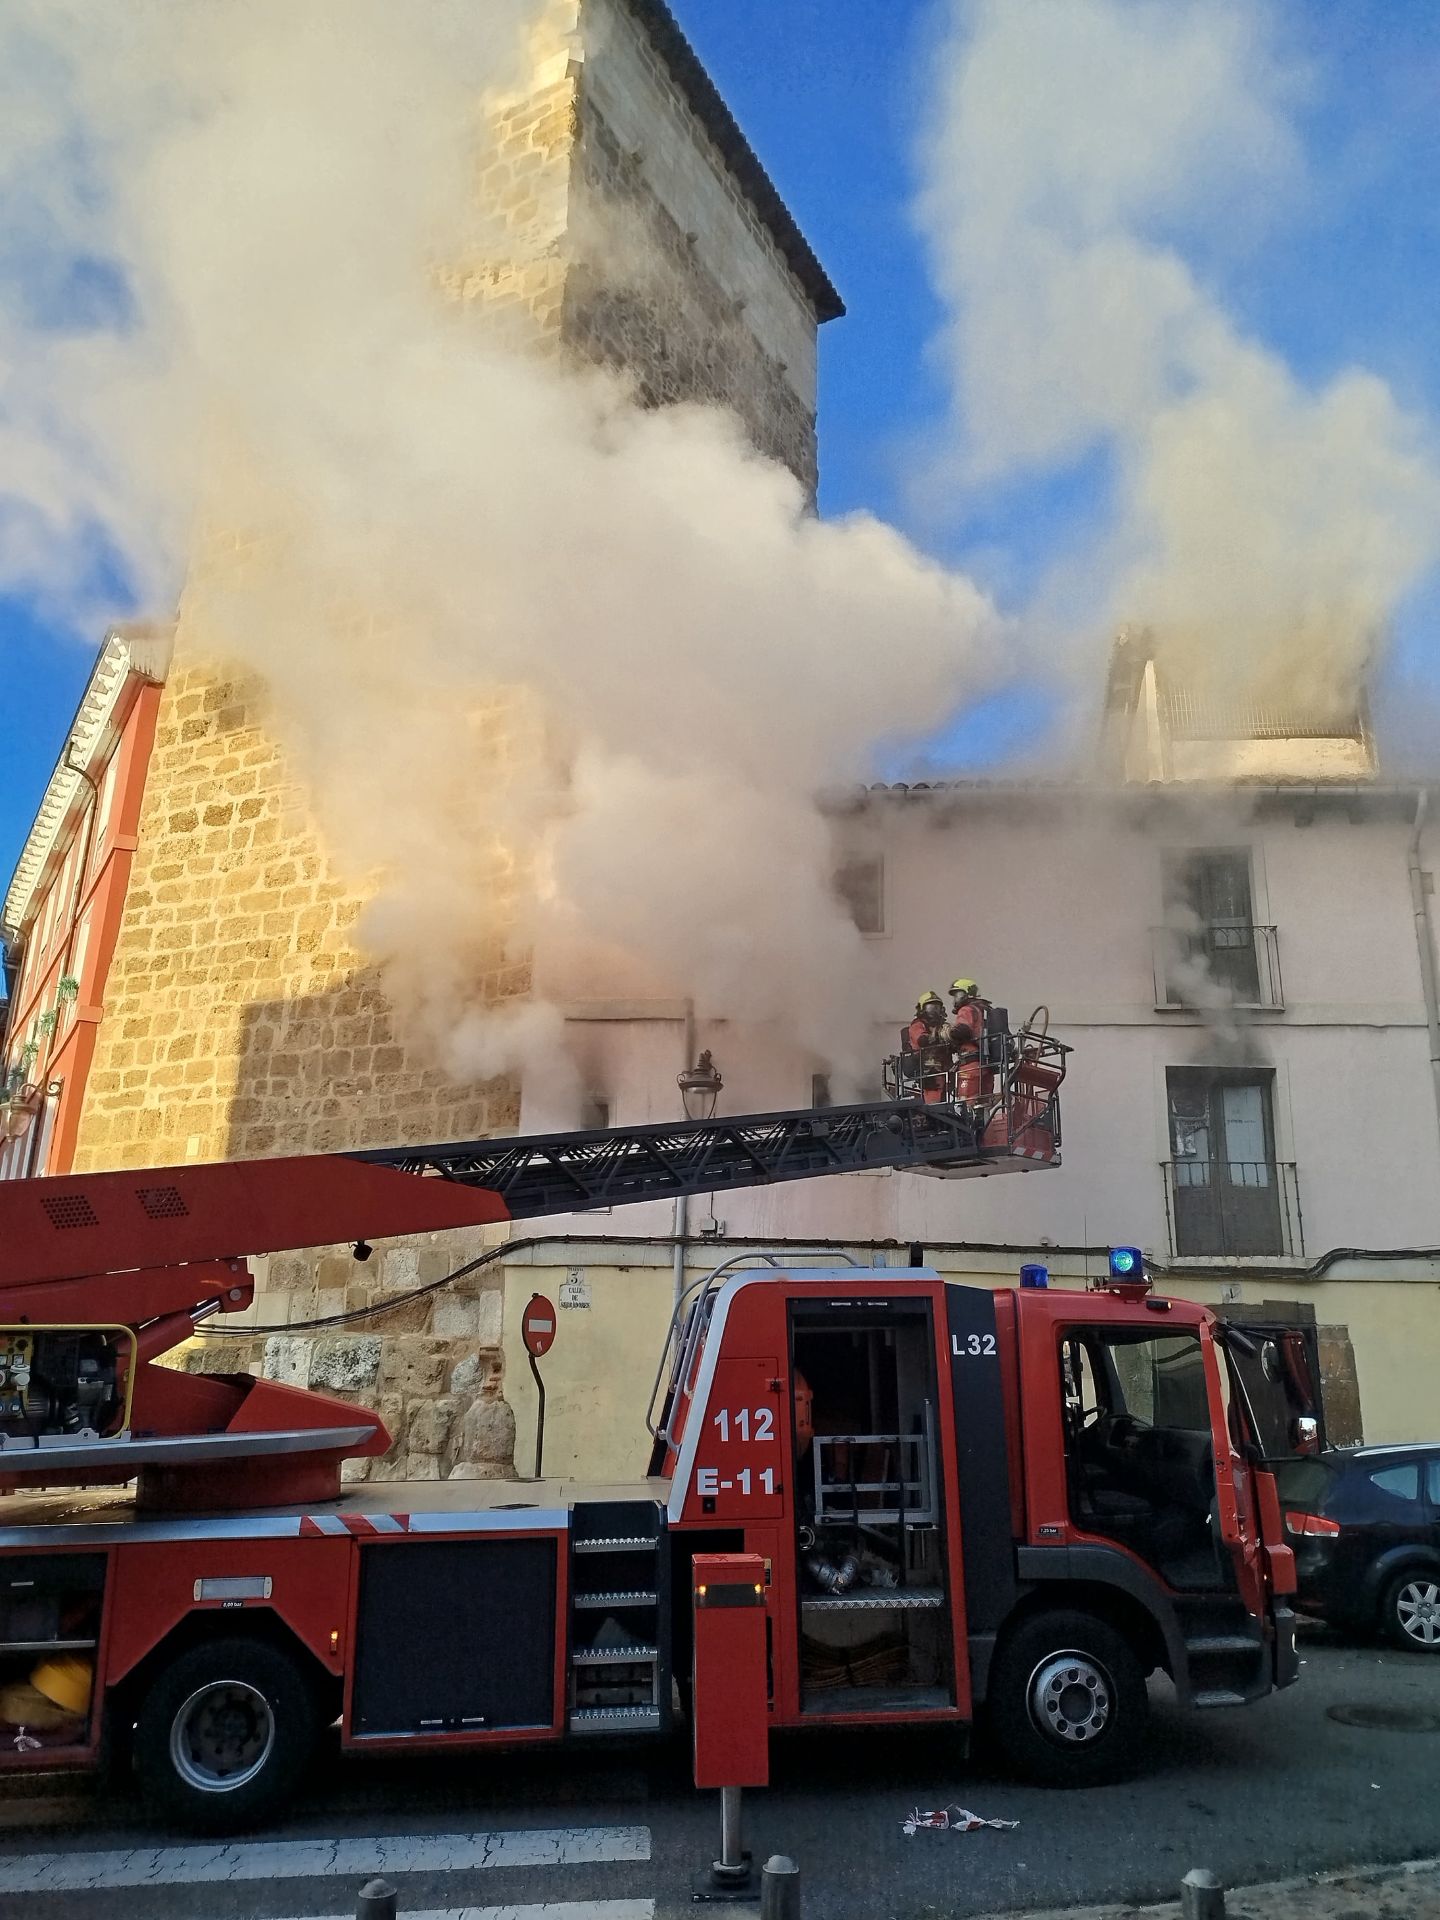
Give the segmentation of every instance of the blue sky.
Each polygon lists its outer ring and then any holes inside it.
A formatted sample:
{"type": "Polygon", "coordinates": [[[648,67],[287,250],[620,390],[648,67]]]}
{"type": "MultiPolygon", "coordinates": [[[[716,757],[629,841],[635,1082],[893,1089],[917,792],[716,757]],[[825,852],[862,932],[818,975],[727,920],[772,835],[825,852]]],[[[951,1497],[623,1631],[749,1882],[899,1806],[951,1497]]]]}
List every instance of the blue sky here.
{"type": "MultiPolygon", "coordinates": [[[[939,11],[932,0],[672,0],[674,10],[843,294],[850,312],[823,330],[821,362],[821,506],[829,514],[864,506],[907,524],[906,462],[945,404],[944,384],[926,349],[942,317],[909,215],[915,137],[939,11]]],[[[1304,189],[1260,247],[1220,247],[1194,264],[1243,327],[1282,352],[1301,380],[1320,382],[1351,361],[1367,365],[1390,383],[1402,403],[1434,421],[1440,414],[1436,321],[1440,295],[1440,13],[1428,0],[1345,0],[1345,5],[1292,1],[1277,8],[1279,38],[1302,81],[1294,114],[1307,161],[1304,189]]],[[[0,877],[7,876],[61,746],[100,636],[81,642],[48,631],[32,608],[0,601],[5,753],[0,785],[0,877]]],[[[932,524],[907,530],[975,570],[1004,596],[1021,595],[1087,508],[1084,471],[1009,484],[938,536],[932,524]]],[[[1397,623],[1398,671],[1429,691],[1435,673],[1440,594],[1432,583],[1413,596],[1397,623]]],[[[1027,703],[1002,694],[971,714],[952,739],[955,752],[982,759],[1006,752],[1033,717],[1027,703]]]]}

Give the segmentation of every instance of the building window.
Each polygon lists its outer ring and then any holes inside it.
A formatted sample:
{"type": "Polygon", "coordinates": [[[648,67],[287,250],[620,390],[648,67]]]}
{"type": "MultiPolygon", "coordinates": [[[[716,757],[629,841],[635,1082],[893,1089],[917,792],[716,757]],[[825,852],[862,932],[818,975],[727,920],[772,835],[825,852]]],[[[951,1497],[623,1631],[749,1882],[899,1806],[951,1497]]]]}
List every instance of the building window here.
{"type": "Polygon", "coordinates": [[[879,934],[885,931],[884,898],[884,861],[880,855],[863,855],[846,859],[836,870],[832,883],[834,891],[844,903],[856,928],[864,934],[879,934]]]}
{"type": "Polygon", "coordinates": [[[1275,929],[1255,924],[1249,851],[1242,849],[1197,849],[1169,855],[1165,870],[1165,926],[1157,930],[1156,957],[1157,1005],[1194,1006],[1225,1002],[1245,1006],[1278,1007],[1283,1005],[1275,929]]]}
{"type": "Polygon", "coordinates": [[[1278,1255],[1300,1252],[1299,1208],[1294,1166],[1276,1159],[1273,1122],[1273,1073],[1259,1070],[1238,1071],[1188,1067],[1167,1069],[1171,1158],[1167,1165],[1167,1189],[1173,1245],[1176,1255],[1278,1255]]]}
{"type": "Polygon", "coordinates": [[[98,867],[103,859],[103,850],[111,821],[118,780],[121,756],[118,744],[110,753],[105,767],[98,798],[98,814],[93,833],[94,866],[98,867]]]}

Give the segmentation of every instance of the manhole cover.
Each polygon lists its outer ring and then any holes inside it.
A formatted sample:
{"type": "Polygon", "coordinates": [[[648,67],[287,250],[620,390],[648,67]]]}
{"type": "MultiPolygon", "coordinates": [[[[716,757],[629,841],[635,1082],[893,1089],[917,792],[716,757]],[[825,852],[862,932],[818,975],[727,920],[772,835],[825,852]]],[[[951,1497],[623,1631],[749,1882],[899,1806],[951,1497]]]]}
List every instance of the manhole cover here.
{"type": "Polygon", "coordinates": [[[1426,1733],[1440,1732],[1440,1715],[1424,1710],[1364,1704],[1340,1704],[1327,1709],[1328,1717],[1342,1724],[1374,1730],[1426,1733]]]}

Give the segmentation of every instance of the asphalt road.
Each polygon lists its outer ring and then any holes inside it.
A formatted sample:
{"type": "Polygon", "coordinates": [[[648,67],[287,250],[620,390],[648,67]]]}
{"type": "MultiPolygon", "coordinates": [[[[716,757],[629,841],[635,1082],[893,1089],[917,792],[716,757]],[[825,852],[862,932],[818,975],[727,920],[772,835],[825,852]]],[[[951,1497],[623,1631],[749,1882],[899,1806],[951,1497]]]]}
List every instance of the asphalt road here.
{"type": "MultiPolygon", "coordinates": [[[[747,1797],[748,1841],[759,1857],[783,1850],[802,1863],[806,1920],[906,1920],[1171,1894],[1190,1865],[1213,1866],[1231,1885],[1347,1865],[1440,1855],[1440,1659],[1359,1645],[1315,1628],[1306,1635],[1301,1684],[1251,1709],[1182,1715],[1158,1682],[1152,1752],[1144,1775],[1127,1786],[1067,1794],[1018,1786],[979,1751],[967,1763],[952,1737],[866,1734],[793,1737],[774,1742],[772,1786],[747,1797]],[[1013,1832],[902,1834],[908,1811],[953,1802],[1020,1823],[1013,1832]],[[1337,1722],[1332,1707],[1428,1715],[1428,1730],[1383,1729],[1337,1722]]],[[[358,1882],[382,1865],[400,1887],[400,1912],[540,1920],[666,1920],[690,1912],[690,1874],[713,1855],[718,1809],[689,1786],[683,1750],[580,1749],[561,1754],[450,1761],[358,1762],[328,1754],[288,1818],[225,1851],[148,1828],[129,1802],[58,1780],[0,1789],[0,1916],[14,1920],[288,1920],[353,1913],[358,1882]]]]}

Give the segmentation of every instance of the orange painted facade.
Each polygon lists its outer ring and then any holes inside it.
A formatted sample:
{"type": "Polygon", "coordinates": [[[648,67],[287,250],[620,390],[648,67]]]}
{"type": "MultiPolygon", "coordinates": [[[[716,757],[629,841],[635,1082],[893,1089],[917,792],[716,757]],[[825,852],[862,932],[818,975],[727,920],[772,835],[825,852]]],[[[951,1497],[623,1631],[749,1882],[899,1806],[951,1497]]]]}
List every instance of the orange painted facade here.
{"type": "MultiPolygon", "coordinates": [[[[81,743],[84,703],[46,798],[48,804],[62,776],[79,773],[58,822],[46,823],[43,867],[24,898],[23,918],[5,930],[18,959],[0,1069],[0,1133],[0,1179],[66,1173],[72,1166],[80,1115],[104,1006],[105,989],[137,846],[141,804],[163,686],[126,658],[85,749],[81,743]]],[[[44,817],[43,807],[25,854],[33,860],[44,817]]],[[[22,884],[23,858],[11,894],[22,884]]]]}

